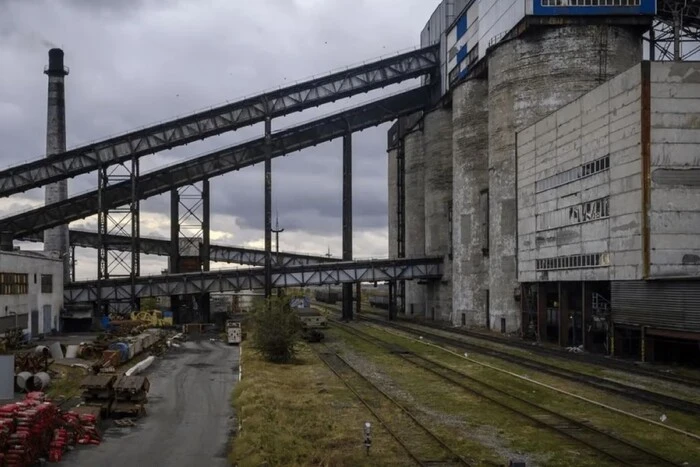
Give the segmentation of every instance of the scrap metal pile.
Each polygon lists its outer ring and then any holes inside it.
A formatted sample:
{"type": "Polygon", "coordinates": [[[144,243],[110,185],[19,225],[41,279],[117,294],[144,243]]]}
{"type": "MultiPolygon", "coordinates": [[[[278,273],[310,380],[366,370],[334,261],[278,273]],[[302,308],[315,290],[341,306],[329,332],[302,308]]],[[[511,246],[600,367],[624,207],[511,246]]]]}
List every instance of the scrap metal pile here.
{"type": "Polygon", "coordinates": [[[112,374],[99,374],[97,375],[88,375],[81,384],[83,403],[87,406],[98,407],[104,416],[118,417],[123,416],[139,416],[144,414],[147,401],[147,394],[150,388],[150,383],[146,377],[140,376],[119,376],[112,374]]]}
{"type": "Polygon", "coordinates": [[[76,444],[100,444],[100,437],[97,432],[95,416],[81,415],[71,411],[63,412],[54,404],[46,399],[43,392],[30,392],[23,401],[0,406],[0,467],[28,467],[47,457],[50,462],[59,462],[65,451],[76,444]]]}

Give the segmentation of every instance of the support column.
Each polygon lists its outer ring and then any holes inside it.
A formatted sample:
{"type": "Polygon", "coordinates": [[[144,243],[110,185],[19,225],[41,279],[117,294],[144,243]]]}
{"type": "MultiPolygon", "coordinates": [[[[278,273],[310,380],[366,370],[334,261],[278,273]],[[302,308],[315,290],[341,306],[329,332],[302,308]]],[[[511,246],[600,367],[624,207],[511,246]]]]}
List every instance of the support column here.
{"type": "MultiPolygon", "coordinates": [[[[170,216],[171,230],[170,234],[171,242],[169,273],[175,273],[179,272],[179,206],[180,201],[178,189],[174,187],[171,191],[171,212],[170,216]]],[[[170,307],[173,314],[173,321],[176,325],[181,323],[179,307],[180,309],[180,296],[174,295],[170,297],[171,304],[170,307]]]]}
{"type": "Polygon", "coordinates": [[[356,286],[356,313],[359,314],[361,313],[361,303],[362,299],[361,290],[361,283],[357,283],[356,286]]]}
{"type": "Polygon", "coordinates": [[[265,179],[264,183],[265,201],[265,233],[264,237],[265,247],[265,298],[270,298],[272,290],[272,273],[271,269],[272,265],[271,246],[272,222],[271,217],[272,199],[271,188],[272,190],[271,173],[271,118],[266,116],[265,123],[265,161],[264,165],[265,179]]]}
{"type": "MultiPolygon", "coordinates": [[[[203,179],[202,184],[202,233],[201,262],[203,271],[210,271],[210,182],[208,179],[203,179]]],[[[200,296],[200,307],[202,311],[202,318],[203,322],[208,323],[211,321],[210,317],[210,293],[205,293],[200,296]]]]}
{"type": "Polygon", "coordinates": [[[388,316],[389,320],[393,320],[395,316],[396,312],[395,293],[395,284],[397,283],[393,282],[389,282],[388,293],[389,302],[388,305],[388,316]]]}
{"type": "Polygon", "coordinates": [[[565,284],[558,282],[559,292],[559,336],[558,340],[559,346],[568,346],[568,332],[570,320],[569,315],[569,309],[568,290],[565,284]]]}
{"type": "MultiPolygon", "coordinates": [[[[343,213],[342,226],[343,261],[351,261],[353,256],[352,245],[352,161],[352,134],[349,133],[343,136],[343,177],[342,188],[343,192],[342,209],[343,213]]],[[[352,283],[345,283],[342,287],[342,313],[343,319],[348,321],[353,319],[352,298],[352,283]]]]}
{"type": "Polygon", "coordinates": [[[537,285],[537,296],[536,300],[537,314],[537,324],[538,342],[547,341],[547,294],[548,292],[546,283],[539,282],[537,285]]]}
{"type": "Polygon", "coordinates": [[[136,280],[140,273],[140,206],[138,180],[140,173],[139,159],[133,156],[131,167],[131,204],[130,208],[131,226],[131,295],[130,299],[131,311],[139,311],[140,307],[140,301],[137,297],[136,290],[136,280]]]}
{"type": "MultiPolygon", "coordinates": [[[[396,161],[397,190],[396,194],[397,222],[397,258],[406,258],[406,195],[405,190],[406,168],[406,154],[404,140],[405,125],[402,117],[398,118],[398,131],[396,161]]],[[[406,281],[398,281],[397,297],[398,307],[400,312],[405,314],[406,281]]]]}

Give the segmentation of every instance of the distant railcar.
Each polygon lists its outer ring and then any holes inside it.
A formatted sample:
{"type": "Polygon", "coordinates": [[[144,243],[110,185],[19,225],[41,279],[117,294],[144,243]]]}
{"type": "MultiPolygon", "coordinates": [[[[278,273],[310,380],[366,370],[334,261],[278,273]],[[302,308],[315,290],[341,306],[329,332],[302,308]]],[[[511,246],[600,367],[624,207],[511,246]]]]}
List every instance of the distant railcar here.
{"type": "Polygon", "coordinates": [[[376,308],[389,309],[389,299],[388,295],[370,295],[369,300],[370,306],[376,308]]]}
{"type": "Polygon", "coordinates": [[[330,290],[332,291],[324,290],[316,290],[314,296],[316,301],[323,303],[335,304],[341,300],[341,295],[338,291],[330,290]]]}

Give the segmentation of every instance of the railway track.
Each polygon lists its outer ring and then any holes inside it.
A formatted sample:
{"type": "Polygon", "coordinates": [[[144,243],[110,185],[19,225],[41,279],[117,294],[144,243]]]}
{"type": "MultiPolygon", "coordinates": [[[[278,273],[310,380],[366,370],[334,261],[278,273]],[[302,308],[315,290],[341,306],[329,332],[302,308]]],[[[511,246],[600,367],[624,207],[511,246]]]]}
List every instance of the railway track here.
{"type": "Polygon", "coordinates": [[[346,325],[334,321],[333,324],[362,339],[391,353],[409,364],[432,373],[442,379],[492,403],[526,418],[537,425],[557,433],[585,446],[620,465],[640,466],[679,465],[673,461],[643,447],[583,422],[561,414],[485,382],[449,367],[439,362],[399,348],[395,345],[346,325]]]}
{"type": "MultiPolygon", "coordinates": [[[[462,335],[468,337],[526,350],[532,352],[547,356],[593,364],[637,375],[650,377],[686,386],[695,389],[700,389],[700,378],[672,375],[653,369],[640,368],[632,363],[626,361],[595,354],[586,353],[582,354],[565,353],[561,350],[538,346],[534,346],[524,340],[508,340],[499,337],[458,328],[452,328],[435,323],[426,322],[415,323],[425,327],[462,335]]],[[[382,313],[367,312],[376,316],[386,319],[386,315],[382,313]]],[[[399,321],[403,320],[399,317],[399,321]]]]}
{"type": "Polygon", "coordinates": [[[372,414],[413,460],[419,466],[467,466],[471,465],[450,447],[436,434],[419,420],[415,416],[410,410],[373,383],[336,352],[324,351],[316,352],[322,362],[336,375],[355,396],[372,414]],[[424,442],[428,440],[429,446],[424,442]]]}
{"type": "MultiPolygon", "coordinates": [[[[532,359],[461,340],[440,335],[424,330],[420,330],[395,322],[360,316],[358,319],[399,330],[415,336],[421,336],[435,342],[499,359],[522,367],[582,384],[637,402],[643,402],[653,404],[685,413],[700,415],[700,405],[694,402],[655,392],[570,369],[561,367],[532,359]]],[[[454,332],[450,330],[441,329],[446,332],[454,332]]]]}

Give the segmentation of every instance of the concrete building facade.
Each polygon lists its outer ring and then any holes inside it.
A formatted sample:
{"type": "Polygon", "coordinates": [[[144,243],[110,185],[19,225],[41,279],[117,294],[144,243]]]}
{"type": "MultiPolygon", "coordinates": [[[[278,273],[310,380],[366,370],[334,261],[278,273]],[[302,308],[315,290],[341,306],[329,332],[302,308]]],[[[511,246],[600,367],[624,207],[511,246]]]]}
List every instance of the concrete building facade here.
{"type": "Polygon", "coordinates": [[[0,335],[11,328],[20,327],[31,336],[48,333],[55,329],[60,329],[59,317],[63,304],[63,262],[55,256],[41,252],[27,251],[0,251],[0,335]]]}
{"type": "Polygon", "coordinates": [[[536,28],[513,40],[502,44],[493,51],[488,62],[489,102],[489,250],[496,254],[489,254],[490,328],[504,332],[514,332],[520,330],[519,284],[517,278],[516,249],[517,218],[515,153],[516,149],[516,131],[530,125],[613,76],[642,60],[642,38],[636,31],[623,27],[603,25],[567,26],[536,28]]]}
{"type": "Polygon", "coordinates": [[[700,342],[700,299],[700,281],[687,280],[700,276],[700,62],[671,63],[645,62],[633,67],[547,117],[518,132],[518,280],[523,283],[523,323],[541,339],[596,350],[616,351],[646,358],[663,357],[672,341],[700,342]]]}

